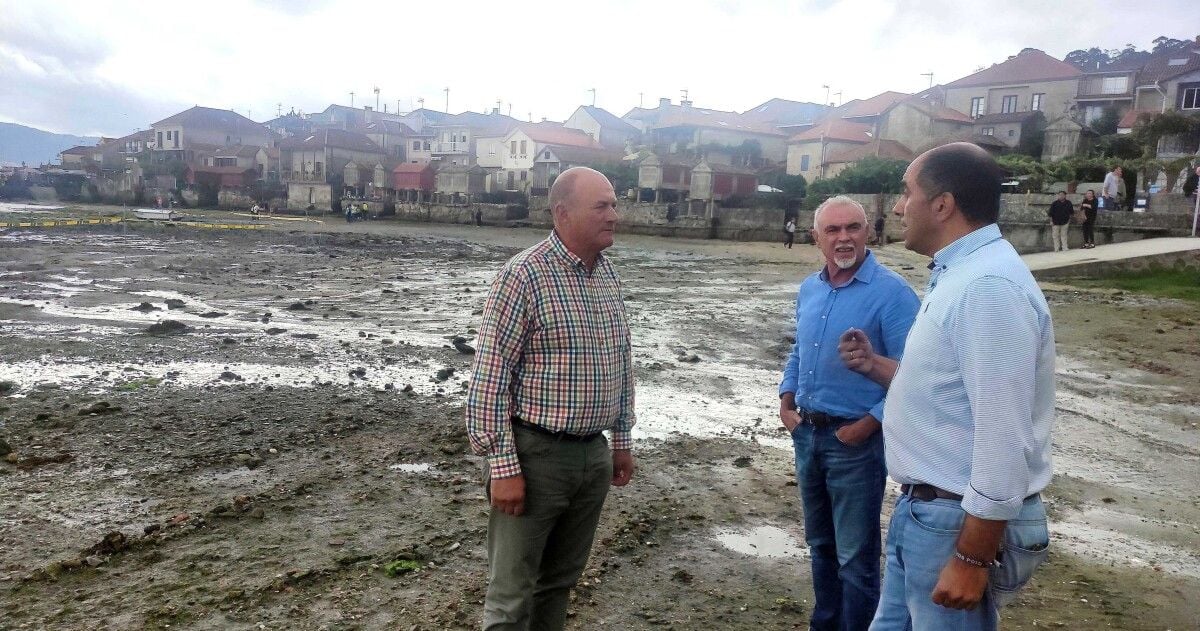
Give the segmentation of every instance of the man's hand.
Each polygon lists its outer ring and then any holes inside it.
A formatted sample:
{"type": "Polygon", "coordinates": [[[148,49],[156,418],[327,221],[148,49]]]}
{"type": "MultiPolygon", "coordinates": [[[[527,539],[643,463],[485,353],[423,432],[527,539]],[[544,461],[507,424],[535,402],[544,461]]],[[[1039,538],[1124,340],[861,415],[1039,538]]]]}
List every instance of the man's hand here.
{"type": "Polygon", "coordinates": [[[612,456],[613,468],[612,485],[618,487],[627,485],[632,478],[636,469],[636,465],[635,460],[630,450],[626,449],[612,451],[612,456]]]}
{"type": "Polygon", "coordinates": [[[515,476],[490,480],[490,489],[491,505],[502,512],[514,516],[519,516],[524,513],[525,483],[523,475],[519,474],[515,476]]]}
{"type": "Polygon", "coordinates": [[[781,422],[790,435],[802,421],[794,402],[794,393],[787,392],[783,394],[780,399],[780,410],[779,414],[781,422]]]}
{"type": "Polygon", "coordinates": [[[867,414],[855,422],[844,425],[836,430],[835,435],[838,440],[844,444],[851,446],[856,446],[868,440],[881,426],[880,422],[871,415],[867,414]]]}
{"type": "Polygon", "coordinates": [[[941,606],[953,609],[974,609],[982,599],[989,577],[988,568],[975,566],[952,557],[940,573],[938,582],[932,593],[932,601],[941,606]]]}
{"type": "Polygon", "coordinates": [[[849,369],[862,374],[869,374],[874,367],[876,356],[870,341],[866,334],[861,329],[850,328],[839,339],[838,351],[843,362],[849,369]]]}

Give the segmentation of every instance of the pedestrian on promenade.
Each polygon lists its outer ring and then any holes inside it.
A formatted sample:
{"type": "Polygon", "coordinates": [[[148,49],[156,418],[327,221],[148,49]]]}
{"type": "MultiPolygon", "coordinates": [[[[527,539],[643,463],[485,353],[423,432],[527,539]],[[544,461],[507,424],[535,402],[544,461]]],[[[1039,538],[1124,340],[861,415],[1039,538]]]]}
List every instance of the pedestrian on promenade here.
{"type": "Polygon", "coordinates": [[[549,237],[509,260],[496,277],[486,300],[465,408],[467,430],[474,453],[486,457],[486,488],[490,503],[487,543],[489,566],[483,625],[485,630],[558,630],[565,626],[569,592],[584,570],[609,486],[625,486],[634,474],[631,432],[634,421],[634,379],[628,322],[617,273],[602,251],[613,245],[617,199],[608,178],[593,169],[574,167],[562,173],[553,183],[548,197],[555,227],[549,237]],[[603,433],[611,432],[611,449],[603,433]]]}
{"type": "Polygon", "coordinates": [[[1067,198],[1065,191],[1060,191],[1057,195],[1057,199],[1052,202],[1047,212],[1051,225],[1051,234],[1054,251],[1068,251],[1068,235],[1070,222],[1074,213],[1074,205],[1067,198]]]}
{"type": "Polygon", "coordinates": [[[1123,177],[1123,169],[1119,166],[1113,166],[1110,172],[1106,174],[1102,186],[1102,194],[1103,201],[1099,208],[1109,211],[1114,211],[1119,210],[1118,199],[1121,184],[1123,177]]]}
{"type": "Polygon", "coordinates": [[[889,388],[884,409],[884,439],[888,473],[902,486],[888,529],[886,569],[880,605],[871,627],[873,631],[996,630],[1001,606],[1009,603],[1047,557],[1049,541],[1045,509],[1039,493],[1051,480],[1051,438],[1055,401],[1055,352],[1053,326],[1046,301],[1031,273],[1010,243],[1003,239],[997,224],[1003,173],[991,156],[975,145],[955,142],[923,153],[909,166],[903,178],[904,191],[894,210],[901,218],[906,248],[933,258],[926,293],[899,363],[878,353],[866,334],[850,331],[838,349],[845,364],[889,388]]]}
{"type": "Polygon", "coordinates": [[[920,301],[904,279],[878,262],[866,246],[868,227],[865,209],[851,198],[840,196],[825,201],[815,212],[812,236],[825,258],[824,265],[801,283],[796,303],[795,341],[780,387],[780,420],[792,436],[798,491],[803,504],[805,535],[810,551],[815,600],[809,628],[815,631],[867,630],[880,596],[880,515],[886,478],[882,434],[884,388],[840,362],[837,349],[841,334],[851,328],[864,332],[881,354],[898,360],[920,301]]]}
{"type": "Polygon", "coordinates": [[[1080,203],[1080,209],[1084,215],[1084,221],[1082,225],[1083,238],[1084,242],[1082,248],[1089,249],[1095,247],[1094,231],[1094,227],[1097,217],[1097,200],[1093,189],[1088,189],[1080,203]]]}
{"type": "Polygon", "coordinates": [[[794,238],[796,229],[796,223],[794,218],[788,218],[784,226],[785,237],[784,244],[787,249],[791,249],[794,242],[794,238]]]}
{"type": "Polygon", "coordinates": [[[875,245],[886,245],[887,243],[885,232],[886,221],[882,211],[876,218],[874,225],[875,235],[875,245]]]}

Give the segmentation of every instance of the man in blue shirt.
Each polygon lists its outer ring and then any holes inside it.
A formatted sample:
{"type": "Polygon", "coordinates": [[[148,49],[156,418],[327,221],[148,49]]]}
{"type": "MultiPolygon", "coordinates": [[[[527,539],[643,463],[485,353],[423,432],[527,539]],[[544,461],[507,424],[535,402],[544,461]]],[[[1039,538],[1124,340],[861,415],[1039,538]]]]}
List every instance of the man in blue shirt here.
{"type": "Polygon", "coordinates": [[[860,331],[887,357],[899,358],[919,304],[915,293],[899,275],[879,264],[866,248],[869,231],[864,207],[848,197],[834,197],[822,204],[814,214],[813,237],[825,258],[825,266],[802,282],[797,300],[795,345],[787,361],[779,392],[781,400],[780,419],[793,438],[799,492],[804,506],[805,534],[811,553],[815,600],[810,629],[835,631],[867,629],[879,599],[880,515],[886,474],[880,423],[883,419],[883,387],[843,365],[837,350],[840,337],[849,329],[860,331]]]}
{"type": "Polygon", "coordinates": [[[1051,480],[1051,431],[1054,414],[1054,334],[1049,310],[1037,283],[997,226],[1002,173],[990,155],[974,145],[958,142],[922,153],[909,167],[903,179],[904,191],[894,210],[902,219],[906,248],[932,257],[929,283],[901,363],[878,354],[868,336],[853,331],[844,336],[839,350],[847,366],[889,387],[884,428],[888,471],[902,488],[889,525],[884,590],[871,630],[996,629],[999,607],[1010,602],[1047,555],[1048,533],[1040,492],[1051,480]]]}

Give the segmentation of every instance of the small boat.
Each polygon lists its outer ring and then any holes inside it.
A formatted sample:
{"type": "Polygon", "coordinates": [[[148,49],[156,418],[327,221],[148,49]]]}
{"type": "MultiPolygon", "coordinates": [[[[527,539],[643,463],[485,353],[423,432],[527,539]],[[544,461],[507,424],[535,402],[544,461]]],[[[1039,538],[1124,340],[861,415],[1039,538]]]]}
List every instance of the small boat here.
{"type": "Polygon", "coordinates": [[[134,216],[139,219],[173,221],[181,218],[180,213],[169,209],[155,209],[143,208],[134,210],[134,216]]]}

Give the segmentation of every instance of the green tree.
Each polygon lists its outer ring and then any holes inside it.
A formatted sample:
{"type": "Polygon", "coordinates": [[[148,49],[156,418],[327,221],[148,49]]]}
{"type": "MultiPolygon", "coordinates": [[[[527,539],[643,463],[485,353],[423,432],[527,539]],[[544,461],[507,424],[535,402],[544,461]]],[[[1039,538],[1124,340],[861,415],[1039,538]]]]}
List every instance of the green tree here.
{"type": "Polygon", "coordinates": [[[808,195],[805,200],[805,207],[814,207],[830,197],[838,194],[853,193],[899,193],[902,188],[902,177],[909,163],[903,160],[895,160],[869,156],[844,169],[834,177],[818,180],[808,186],[808,195]]]}

